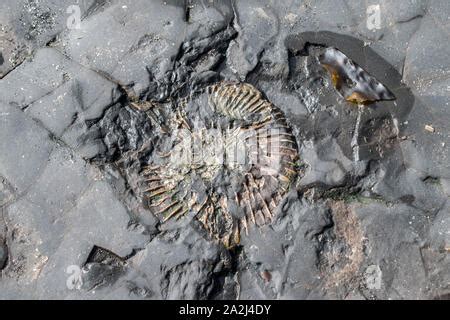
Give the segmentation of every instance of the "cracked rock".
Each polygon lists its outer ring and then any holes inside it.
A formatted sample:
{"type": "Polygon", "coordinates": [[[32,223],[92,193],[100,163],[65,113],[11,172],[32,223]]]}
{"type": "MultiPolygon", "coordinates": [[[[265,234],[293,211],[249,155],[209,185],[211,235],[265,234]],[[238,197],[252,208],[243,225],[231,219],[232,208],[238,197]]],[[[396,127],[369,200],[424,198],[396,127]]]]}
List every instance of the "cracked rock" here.
{"type": "MultiPolygon", "coordinates": [[[[450,291],[450,222],[449,47],[449,2],[445,0],[423,1],[380,1],[369,11],[369,3],[348,0],[288,1],[153,1],[3,0],[0,7],[0,299],[448,299],[450,291]],[[195,217],[194,206],[187,206],[187,218],[164,220],[151,205],[163,199],[152,193],[152,203],[144,195],[161,189],[142,191],[142,178],[155,179],[150,162],[165,156],[158,142],[171,151],[177,143],[162,138],[168,128],[194,128],[195,111],[184,114],[186,104],[209,92],[208,87],[225,81],[244,82],[253,87],[285,117],[289,136],[299,158],[291,166],[294,178],[276,202],[268,203],[273,220],[263,225],[250,224],[238,231],[232,247],[214,239],[195,217]],[[325,52],[341,52],[347,66],[359,65],[352,74],[340,71],[339,59],[323,59],[325,52]],[[373,78],[385,87],[382,95],[376,90],[351,97],[360,88],[376,88],[373,78]],[[376,10],[380,10],[378,25],[367,24],[376,10]],[[79,29],[75,24],[78,7],[80,15],[79,29]]],[[[211,222],[240,211],[236,194],[229,194],[204,218],[211,222]]],[[[226,190],[237,174],[231,169],[216,182],[226,190]]],[[[202,188],[202,196],[213,196],[210,189],[202,188]]],[[[243,119],[231,119],[233,126],[243,119]]],[[[184,177],[198,169],[190,168],[184,177]]]]}

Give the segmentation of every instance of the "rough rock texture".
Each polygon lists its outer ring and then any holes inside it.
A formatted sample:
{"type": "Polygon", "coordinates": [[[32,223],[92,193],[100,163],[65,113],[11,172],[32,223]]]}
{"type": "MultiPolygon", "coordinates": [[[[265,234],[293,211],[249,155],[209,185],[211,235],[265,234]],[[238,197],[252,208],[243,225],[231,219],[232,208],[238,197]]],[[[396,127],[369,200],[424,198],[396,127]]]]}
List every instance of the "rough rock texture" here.
{"type": "Polygon", "coordinates": [[[450,38],[450,7],[447,0],[424,0],[380,1],[380,28],[368,30],[366,2],[345,0],[296,1],[217,1],[143,1],[63,1],[7,0],[0,3],[0,299],[65,299],[442,299],[450,295],[450,111],[450,38]],[[138,153],[145,143],[157,137],[162,124],[130,106],[147,100],[165,106],[219,79],[250,82],[285,114],[295,134],[302,162],[298,179],[277,209],[274,223],[258,228],[253,226],[237,247],[230,249],[208,238],[191,220],[165,225],[157,221],[130,187],[138,153]],[[360,107],[344,101],[334,89],[327,74],[317,63],[315,52],[324,46],[337,48],[390,89],[397,99],[360,107]],[[73,5],[78,5],[81,20],[80,28],[69,28],[73,5]]]}

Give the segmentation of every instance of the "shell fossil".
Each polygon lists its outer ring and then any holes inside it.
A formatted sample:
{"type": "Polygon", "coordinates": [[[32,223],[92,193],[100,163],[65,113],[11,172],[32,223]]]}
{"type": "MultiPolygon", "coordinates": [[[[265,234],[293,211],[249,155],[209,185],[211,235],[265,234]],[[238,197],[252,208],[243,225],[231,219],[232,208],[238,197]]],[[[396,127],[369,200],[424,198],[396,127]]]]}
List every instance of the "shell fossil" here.
{"type": "Polygon", "coordinates": [[[141,191],[151,211],[163,222],[188,216],[194,217],[212,238],[221,241],[226,247],[233,247],[240,242],[241,231],[247,233],[252,223],[261,226],[273,220],[275,210],[296,176],[295,164],[298,158],[298,153],[296,141],[282,112],[265,98],[256,88],[249,84],[223,81],[209,86],[200,93],[182,100],[169,122],[169,131],[162,134],[157,143],[154,154],[140,174],[142,178],[141,191]]]}
{"type": "Polygon", "coordinates": [[[336,90],[348,101],[357,104],[369,104],[376,101],[387,100],[394,100],[395,98],[394,94],[384,85],[353,61],[337,48],[330,47],[325,49],[323,53],[318,57],[321,64],[330,74],[332,82],[336,90]]]}

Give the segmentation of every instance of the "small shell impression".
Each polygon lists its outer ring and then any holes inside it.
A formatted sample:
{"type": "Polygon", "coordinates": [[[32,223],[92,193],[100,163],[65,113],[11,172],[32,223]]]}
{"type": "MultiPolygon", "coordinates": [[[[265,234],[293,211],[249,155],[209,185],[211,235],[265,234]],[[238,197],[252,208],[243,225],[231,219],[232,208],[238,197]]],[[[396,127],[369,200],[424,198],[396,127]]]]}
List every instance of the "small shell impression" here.
{"type": "Polygon", "coordinates": [[[297,143],[283,114],[278,108],[264,98],[258,90],[249,84],[223,81],[210,86],[201,93],[182,100],[169,123],[170,131],[161,136],[155,147],[154,156],[142,172],[142,194],[147,200],[149,209],[164,222],[189,216],[194,217],[211,238],[221,241],[228,247],[234,246],[240,242],[241,231],[247,233],[251,225],[261,226],[273,220],[276,208],[296,176],[295,168],[298,157],[297,143]]]}
{"type": "Polygon", "coordinates": [[[339,50],[335,48],[330,47],[318,58],[323,67],[330,73],[333,84],[337,91],[349,102],[360,104],[366,104],[383,100],[392,100],[396,98],[389,89],[355,63],[339,50]]]}

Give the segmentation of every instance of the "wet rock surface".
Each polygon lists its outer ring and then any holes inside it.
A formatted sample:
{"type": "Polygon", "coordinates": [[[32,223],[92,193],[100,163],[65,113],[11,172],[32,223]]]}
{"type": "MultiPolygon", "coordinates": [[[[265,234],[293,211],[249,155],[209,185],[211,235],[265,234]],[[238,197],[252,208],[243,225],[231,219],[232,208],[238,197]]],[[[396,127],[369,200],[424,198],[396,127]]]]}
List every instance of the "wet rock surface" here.
{"type": "Polygon", "coordinates": [[[281,1],[275,5],[270,1],[190,1],[188,6],[181,1],[4,1],[0,4],[0,210],[0,298],[147,299],[439,299],[450,294],[450,258],[449,75],[450,71],[448,31],[450,11],[446,1],[380,1],[380,28],[368,28],[367,7],[358,1],[281,1]],[[240,237],[239,245],[229,248],[209,237],[192,219],[163,223],[152,214],[135,187],[141,169],[153,156],[153,147],[166,127],[168,111],[178,110],[179,102],[202,92],[209,85],[222,80],[248,82],[284,113],[298,146],[297,178],[276,208],[273,223],[252,227],[240,237]],[[320,62],[320,53],[331,46],[339,50],[387,88],[397,99],[360,105],[346,101],[333,84],[333,78],[320,62]],[[78,29],[66,21],[74,18],[72,5],[78,5],[81,22],[78,29]]]}

